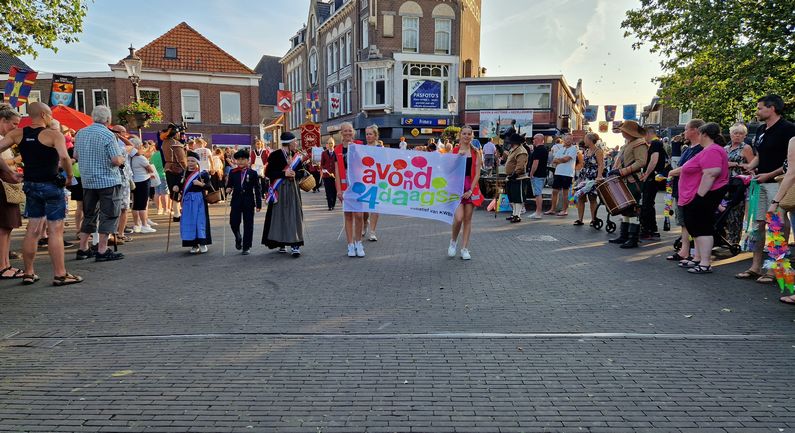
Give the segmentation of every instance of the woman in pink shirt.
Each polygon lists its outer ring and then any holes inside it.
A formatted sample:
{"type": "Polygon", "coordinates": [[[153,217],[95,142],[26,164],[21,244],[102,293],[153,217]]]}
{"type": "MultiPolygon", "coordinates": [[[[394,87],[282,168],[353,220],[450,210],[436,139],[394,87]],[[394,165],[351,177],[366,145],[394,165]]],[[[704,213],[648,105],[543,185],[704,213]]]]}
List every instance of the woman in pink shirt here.
{"type": "Polygon", "coordinates": [[[679,203],[684,209],[684,220],[688,233],[695,239],[695,253],[692,261],[684,260],[680,262],[680,267],[689,268],[688,272],[695,274],[711,273],[711,253],[714,242],[714,234],[715,214],[724,195],[729,176],[728,163],[728,156],[723,147],[724,140],[720,133],[720,126],[715,123],[707,123],[699,128],[701,145],[704,149],[676,171],[680,171],[679,190],[679,203]]]}

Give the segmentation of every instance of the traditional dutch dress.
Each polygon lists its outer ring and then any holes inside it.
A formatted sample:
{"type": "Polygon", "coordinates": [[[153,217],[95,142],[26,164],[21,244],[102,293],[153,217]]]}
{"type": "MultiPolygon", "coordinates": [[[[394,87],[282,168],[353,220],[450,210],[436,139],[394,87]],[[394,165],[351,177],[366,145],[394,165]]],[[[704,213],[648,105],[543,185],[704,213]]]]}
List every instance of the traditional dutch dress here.
{"type": "Polygon", "coordinates": [[[208,205],[205,199],[205,191],[211,189],[210,176],[206,171],[195,171],[193,172],[187,172],[183,179],[182,186],[182,216],[180,222],[180,234],[183,247],[192,247],[212,244],[209,213],[208,205]],[[204,187],[193,185],[193,180],[199,180],[205,184],[204,187]]]}

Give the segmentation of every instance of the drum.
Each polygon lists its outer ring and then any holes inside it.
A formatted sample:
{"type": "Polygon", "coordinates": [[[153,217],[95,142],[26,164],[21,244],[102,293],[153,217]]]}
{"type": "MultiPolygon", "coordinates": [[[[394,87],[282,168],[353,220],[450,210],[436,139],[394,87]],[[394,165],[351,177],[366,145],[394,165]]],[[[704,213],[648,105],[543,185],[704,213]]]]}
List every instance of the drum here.
{"type": "Polygon", "coordinates": [[[636,200],[630,192],[627,186],[621,178],[616,176],[612,176],[607,179],[596,187],[597,194],[605,205],[610,215],[613,216],[619,215],[637,205],[636,200]]]}

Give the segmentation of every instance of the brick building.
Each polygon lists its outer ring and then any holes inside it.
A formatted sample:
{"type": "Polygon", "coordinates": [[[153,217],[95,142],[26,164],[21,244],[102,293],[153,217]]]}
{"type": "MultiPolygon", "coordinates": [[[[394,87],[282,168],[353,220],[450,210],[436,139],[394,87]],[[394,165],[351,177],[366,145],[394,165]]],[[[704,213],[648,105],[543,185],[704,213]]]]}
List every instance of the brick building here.
{"type": "Polygon", "coordinates": [[[460,77],[480,77],[480,0],[311,0],[306,24],[291,38],[291,49],[281,58],[285,88],[294,92],[293,112],[288,115],[288,128],[295,129],[305,120],[306,96],[307,92],[318,92],[322,106],[317,120],[322,123],[324,134],[336,132],[342,122],[350,121],[359,132],[371,124],[378,124],[383,142],[394,145],[402,135],[415,142],[424,142],[429,137],[438,135],[456,116],[448,111],[448,101],[458,93],[460,77]],[[412,138],[411,132],[419,123],[428,126],[427,131],[412,138]]]}
{"type": "MultiPolygon", "coordinates": [[[[202,136],[214,145],[250,145],[260,134],[259,75],[217,46],[187,24],[183,22],[136,51],[143,63],[140,84],[140,98],[161,109],[163,113],[163,123],[151,125],[144,130],[144,138],[154,138],[156,132],[170,122],[179,122],[184,118],[190,133],[202,136]]],[[[65,73],[76,77],[76,97],[78,110],[88,113],[98,104],[108,105],[114,111],[133,100],[133,89],[123,63],[109,64],[110,71],[65,73]]],[[[31,93],[31,100],[49,98],[52,74],[40,73],[31,93]]]]}

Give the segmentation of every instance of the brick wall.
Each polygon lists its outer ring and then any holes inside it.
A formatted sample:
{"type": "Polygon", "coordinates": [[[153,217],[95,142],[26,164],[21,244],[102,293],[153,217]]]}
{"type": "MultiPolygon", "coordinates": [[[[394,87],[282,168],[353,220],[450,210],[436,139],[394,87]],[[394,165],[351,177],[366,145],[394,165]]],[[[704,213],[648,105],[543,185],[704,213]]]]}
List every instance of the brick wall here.
{"type": "MultiPolygon", "coordinates": [[[[377,46],[383,56],[389,58],[396,52],[402,52],[402,38],[403,26],[402,17],[397,14],[404,0],[384,0],[379,3],[378,18],[379,22],[377,30],[370,26],[370,44],[377,46]],[[394,13],[394,37],[384,37],[382,33],[384,13],[394,13]]],[[[423,11],[423,16],[419,20],[419,54],[435,54],[435,21],[432,14],[434,7],[441,3],[437,0],[416,0],[423,11]]],[[[454,1],[449,3],[457,15],[452,24],[451,45],[451,55],[458,55],[459,51],[461,24],[460,9],[454,1]]],[[[478,33],[478,51],[479,49],[479,31],[478,33]]]]}

